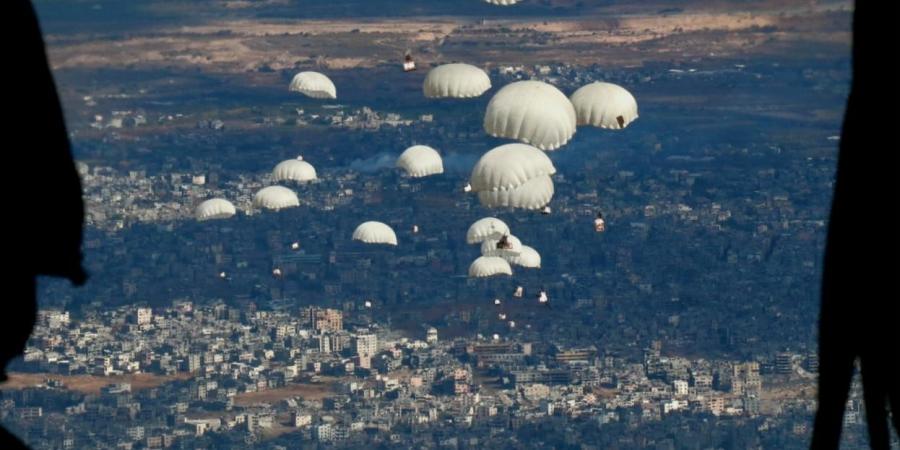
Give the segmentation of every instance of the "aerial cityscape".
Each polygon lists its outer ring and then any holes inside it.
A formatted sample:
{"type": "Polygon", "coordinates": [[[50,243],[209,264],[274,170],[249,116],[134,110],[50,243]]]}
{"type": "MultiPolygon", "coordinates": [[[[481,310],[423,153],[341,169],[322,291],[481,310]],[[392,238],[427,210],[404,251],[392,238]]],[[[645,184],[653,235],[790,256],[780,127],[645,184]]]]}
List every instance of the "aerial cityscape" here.
{"type": "MultiPolygon", "coordinates": [[[[39,1],[35,2],[64,111],[85,199],[84,265],[91,278],[83,288],[50,278],[40,280],[38,322],[25,351],[0,387],[0,422],[34,449],[554,448],[589,449],[808,449],[816,399],[819,284],[840,131],[849,86],[851,1],[680,1],[622,2],[579,0],[351,0],[39,1]],[[616,98],[600,111],[597,98],[616,98]]],[[[843,448],[868,448],[861,388],[854,382],[844,420],[843,448]]]]}

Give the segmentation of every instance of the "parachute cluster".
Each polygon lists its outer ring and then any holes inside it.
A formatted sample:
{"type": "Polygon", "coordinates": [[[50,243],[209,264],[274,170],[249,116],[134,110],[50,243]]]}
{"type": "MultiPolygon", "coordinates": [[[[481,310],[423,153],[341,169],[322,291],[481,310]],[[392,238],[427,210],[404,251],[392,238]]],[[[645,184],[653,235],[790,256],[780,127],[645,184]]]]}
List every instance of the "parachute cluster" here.
{"type": "MultiPolygon", "coordinates": [[[[296,207],[300,205],[299,197],[294,191],[287,187],[279,185],[271,185],[258,190],[252,199],[252,206],[257,209],[277,211],[288,208],[296,207]]],[[[278,183],[289,183],[294,182],[303,184],[315,181],[317,177],[315,168],[299,156],[297,158],[284,161],[276,165],[271,174],[271,179],[278,183]]],[[[222,198],[213,198],[202,202],[195,208],[195,219],[201,221],[232,218],[238,212],[232,201],[222,198]]]]}
{"type": "Polygon", "coordinates": [[[471,264],[468,272],[470,277],[481,278],[504,274],[512,275],[511,265],[516,265],[526,268],[540,268],[541,258],[539,253],[531,247],[524,245],[518,238],[511,234],[508,226],[500,219],[493,217],[487,217],[474,222],[469,228],[466,234],[466,243],[471,244],[480,244],[480,256],[471,264]]]}
{"type": "MultiPolygon", "coordinates": [[[[622,130],[638,118],[638,105],[633,95],[621,86],[606,82],[594,82],[580,87],[567,97],[560,89],[546,82],[535,80],[514,81],[501,87],[489,100],[484,112],[482,125],[486,135],[513,141],[495,147],[483,154],[472,168],[464,191],[476,195],[481,206],[487,209],[539,211],[545,215],[551,213],[550,205],[555,192],[553,177],[557,171],[548,153],[558,151],[574,138],[578,127],[589,126],[610,130],[622,130]]],[[[480,246],[480,254],[468,266],[468,277],[479,279],[513,275],[513,266],[523,269],[540,269],[542,260],[539,252],[516,237],[505,222],[495,217],[485,217],[472,223],[466,234],[467,244],[480,246]]],[[[429,70],[422,84],[422,96],[431,99],[465,100],[482,96],[493,87],[487,71],[473,65],[455,62],[436,66],[429,70]]],[[[272,184],[262,188],[253,197],[252,204],[255,209],[276,211],[300,206],[299,196],[289,187],[316,182],[318,175],[313,165],[299,157],[277,163],[271,173],[272,184]]],[[[444,163],[437,149],[424,145],[412,145],[403,151],[394,165],[412,179],[444,174],[444,163]]],[[[288,89],[313,99],[337,99],[337,87],[327,75],[312,71],[301,71],[292,78],[288,89]]],[[[367,221],[357,225],[350,239],[366,245],[398,246],[397,234],[388,224],[376,221],[367,221]]],[[[224,198],[210,198],[196,206],[195,218],[199,221],[228,219],[237,213],[236,205],[224,198]]],[[[603,232],[606,226],[602,214],[598,214],[593,226],[597,232],[603,232]]],[[[485,0],[488,4],[506,6],[517,4],[519,0],[485,0]]],[[[541,288],[537,296],[539,304],[550,306],[547,291],[541,288]]],[[[407,52],[403,67],[408,72],[415,70],[415,62],[407,52]]],[[[273,276],[283,280],[284,272],[278,266],[272,270],[273,276]]],[[[513,298],[523,298],[525,288],[517,286],[513,298]]],[[[499,311],[498,317],[505,322],[510,314],[499,311]]],[[[300,251],[299,241],[290,245],[292,251],[300,251]]],[[[419,225],[411,225],[412,234],[420,233],[419,225]]],[[[495,298],[494,304],[500,308],[504,302],[495,298]]],[[[517,324],[509,319],[508,324],[512,329],[517,324]]],[[[365,308],[371,308],[373,303],[366,300],[365,308]]],[[[224,271],[219,278],[230,279],[224,271]]]]}
{"type": "Polygon", "coordinates": [[[557,170],[550,159],[545,153],[530,145],[514,143],[500,146],[489,151],[482,156],[473,168],[469,182],[473,192],[477,193],[480,203],[487,208],[519,208],[529,210],[539,210],[550,202],[555,191],[551,177],[557,170]]]}

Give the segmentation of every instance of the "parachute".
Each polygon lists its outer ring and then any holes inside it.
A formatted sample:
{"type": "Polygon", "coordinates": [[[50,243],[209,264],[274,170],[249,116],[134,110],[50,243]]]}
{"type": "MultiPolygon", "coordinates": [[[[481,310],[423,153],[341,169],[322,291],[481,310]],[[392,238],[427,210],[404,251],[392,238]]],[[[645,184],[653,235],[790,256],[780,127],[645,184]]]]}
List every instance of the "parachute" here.
{"type": "Polygon", "coordinates": [[[481,251],[482,256],[497,256],[505,258],[512,256],[519,255],[523,246],[519,239],[512,235],[507,235],[507,241],[510,248],[498,248],[499,239],[487,239],[482,242],[481,251]]]}
{"type": "Polygon", "coordinates": [[[491,136],[518,140],[532,145],[542,150],[554,150],[567,143],[576,132],[576,114],[571,102],[562,92],[552,85],[537,80],[528,80],[510,83],[499,90],[489,102],[484,117],[484,129],[491,136]]]}
{"type": "Polygon", "coordinates": [[[541,264],[541,255],[534,249],[532,247],[523,245],[520,250],[519,254],[515,256],[507,257],[507,261],[514,265],[516,265],[528,268],[540,268],[541,264]]]}
{"type": "Polygon", "coordinates": [[[504,207],[536,210],[546,206],[551,200],[554,194],[554,186],[550,176],[544,175],[532,179],[512,190],[482,191],[478,193],[478,197],[482,205],[489,208],[499,208],[504,207]]]}
{"type": "Polygon", "coordinates": [[[290,189],[280,186],[269,186],[258,191],[254,197],[253,202],[254,206],[265,209],[269,209],[277,211],[286,208],[299,206],[299,200],[296,194],[290,189]]]}
{"type": "Polygon", "coordinates": [[[291,159],[279,163],[274,169],[272,174],[275,181],[285,181],[287,180],[301,182],[305,182],[315,180],[317,176],[315,168],[307,162],[297,159],[291,159]]]}
{"type": "Polygon", "coordinates": [[[496,257],[482,256],[473,261],[468,270],[469,277],[483,278],[498,275],[512,275],[512,270],[508,262],[502,258],[496,257]]]}
{"type": "Polygon", "coordinates": [[[578,125],[588,125],[608,129],[622,129],[638,117],[638,107],[635,99],[632,94],[622,87],[611,83],[595,82],[581,87],[572,94],[570,99],[575,109],[578,125]]]}
{"type": "Polygon", "coordinates": [[[195,216],[198,221],[229,218],[236,214],[236,208],[230,201],[220,198],[214,198],[202,202],[196,209],[195,216]]]}
{"type": "Polygon", "coordinates": [[[603,218],[602,213],[598,213],[598,214],[594,221],[594,226],[595,232],[601,233],[605,231],[605,222],[603,218]]]}
{"type": "Polygon", "coordinates": [[[416,71],[416,64],[408,49],[404,57],[403,68],[404,72],[416,71]]]}
{"type": "Polygon", "coordinates": [[[471,98],[480,96],[492,86],[489,77],[482,69],[468,64],[455,63],[442,65],[434,68],[429,71],[423,84],[423,94],[429,98],[471,98]]]}
{"type": "Polygon", "coordinates": [[[545,153],[530,145],[514,143],[499,146],[485,153],[474,166],[470,178],[470,182],[473,191],[478,192],[485,191],[512,190],[537,177],[556,174],[556,170],[552,162],[545,153]]]}
{"type": "Polygon", "coordinates": [[[437,151],[430,147],[422,145],[415,145],[406,149],[397,160],[396,165],[406,171],[409,176],[417,178],[437,174],[443,173],[443,166],[441,157],[437,151]]]}
{"type": "Polygon", "coordinates": [[[471,225],[467,232],[466,239],[468,244],[474,244],[482,242],[486,239],[498,239],[504,235],[508,235],[510,232],[509,228],[502,220],[492,217],[487,217],[478,220],[471,225]]]}
{"type": "Polygon", "coordinates": [[[353,233],[352,239],[360,241],[367,244],[377,244],[398,245],[398,243],[395,232],[387,225],[383,223],[375,221],[370,221],[360,224],[353,233]]]}
{"type": "Polygon", "coordinates": [[[332,81],[325,75],[317,72],[309,71],[304,71],[295,75],[290,84],[289,90],[293,92],[298,92],[310,97],[320,99],[336,99],[336,88],[332,81]]]}
{"type": "Polygon", "coordinates": [[[516,4],[519,0],[484,0],[488,3],[493,4],[491,5],[507,6],[516,4]]]}

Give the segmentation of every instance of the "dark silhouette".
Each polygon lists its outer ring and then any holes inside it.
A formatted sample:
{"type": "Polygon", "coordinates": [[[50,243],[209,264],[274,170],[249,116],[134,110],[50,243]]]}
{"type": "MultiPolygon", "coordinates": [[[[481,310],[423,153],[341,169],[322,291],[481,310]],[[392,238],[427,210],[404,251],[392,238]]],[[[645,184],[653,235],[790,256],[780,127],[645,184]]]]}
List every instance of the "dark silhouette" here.
{"type": "Polygon", "coordinates": [[[855,1],[853,32],[853,78],[843,125],[835,186],[825,252],[819,337],[819,379],[818,404],[811,449],[838,449],[845,407],[854,370],[854,362],[859,358],[871,449],[889,448],[888,410],[892,410],[893,427],[899,431],[900,381],[900,345],[897,278],[900,274],[897,264],[899,223],[897,216],[900,194],[898,187],[898,159],[895,147],[896,112],[882,112],[878,106],[892,110],[896,104],[895,72],[886,69],[885,60],[894,50],[898,2],[855,1]]]}
{"type": "MultiPolygon", "coordinates": [[[[36,275],[47,275],[67,278],[76,285],[84,284],[87,277],[81,265],[81,245],[84,214],[80,180],[73,161],[64,120],[55,85],[48,64],[40,29],[32,6],[28,0],[11,0],[3,17],[8,39],[6,60],[14,64],[14,69],[6,71],[8,104],[3,136],[6,143],[8,169],[4,177],[5,193],[12,203],[6,214],[7,228],[4,240],[7,260],[5,266],[6,296],[0,318],[3,337],[0,341],[0,381],[6,380],[6,366],[10,360],[22,354],[36,320],[36,275]]],[[[0,427],[0,449],[26,448],[24,444],[0,427]]]]}

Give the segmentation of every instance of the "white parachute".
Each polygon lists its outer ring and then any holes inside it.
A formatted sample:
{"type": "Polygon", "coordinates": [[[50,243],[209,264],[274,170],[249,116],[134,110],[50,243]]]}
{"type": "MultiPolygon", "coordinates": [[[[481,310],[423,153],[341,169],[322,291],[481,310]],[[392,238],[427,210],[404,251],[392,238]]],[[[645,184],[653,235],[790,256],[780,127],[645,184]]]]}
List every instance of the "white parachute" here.
{"type": "Polygon", "coordinates": [[[368,221],[359,225],[352,234],[352,239],[368,244],[377,244],[398,245],[396,234],[391,227],[381,222],[373,221],[368,221]]]}
{"type": "Polygon", "coordinates": [[[481,278],[499,275],[512,275],[512,269],[508,262],[502,258],[496,257],[482,256],[473,261],[468,270],[469,277],[481,278]]]}
{"type": "Polygon", "coordinates": [[[543,208],[551,201],[555,191],[552,179],[548,175],[543,175],[532,179],[512,190],[482,191],[478,192],[478,197],[482,205],[489,208],[520,208],[530,210],[537,210],[543,208]]]}
{"type": "Polygon", "coordinates": [[[270,186],[262,189],[255,194],[253,201],[254,206],[258,208],[268,209],[277,211],[286,208],[299,206],[299,200],[296,194],[291,190],[282,186],[270,186]]]}
{"type": "Polygon", "coordinates": [[[406,171],[409,176],[417,178],[437,174],[443,173],[443,166],[441,157],[437,151],[430,147],[422,145],[415,145],[406,149],[397,160],[396,165],[406,171]]]}
{"type": "Polygon", "coordinates": [[[507,6],[516,4],[520,0],[484,0],[488,3],[493,4],[491,5],[507,6]]]}
{"type": "Polygon", "coordinates": [[[317,72],[309,71],[304,71],[295,75],[290,84],[289,90],[293,92],[298,92],[310,97],[320,99],[336,99],[336,88],[332,81],[325,75],[317,72]]]}
{"type": "Polygon", "coordinates": [[[484,191],[511,190],[524,184],[531,179],[546,175],[556,174],[556,170],[552,162],[545,153],[530,145],[514,143],[499,146],[485,153],[474,166],[470,178],[470,182],[473,191],[478,192],[484,191]]]}
{"type": "Polygon", "coordinates": [[[305,182],[315,180],[317,176],[315,168],[307,162],[297,159],[291,159],[279,163],[273,170],[272,175],[275,181],[289,181],[305,182]]]}
{"type": "Polygon", "coordinates": [[[529,246],[523,245],[518,255],[505,258],[512,264],[528,268],[541,268],[541,256],[536,250],[529,246]]]}
{"type": "Polygon", "coordinates": [[[499,208],[504,207],[534,210],[543,208],[551,201],[554,194],[554,187],[550,176],[557,171],[545,153],[529,145],[516,143],[499,146],[484,154],[474,167],[470,179],[470,183],[477,194],[482,205],[489,208],[499,208]]]}
{"type": "Polygon", "coordinates": [[[230,201],[220,198],[213,198],[203,202],[195,209],[195,218],[199,221],[230,218],[236,214],[236,208],[230,201]]]}
{"type": "Polygon", "coordinates": [[[572,104],[564,94],[552,85],[537,80],[528,80],[510,83],[499,90],[489,102],[484,117],[484,129],[491,136],[518,140],[532,145],[542,150],[555,150],[569,141],[576,131],[576,115],[572,104]]]}
{"type": "Polygon", "coordinates": [[[429,71],[423,83],[423,94],[429,98],[467,98],[478,97],[491,88],[491,82],[486,72],[479,68],[468,64],[456,63],[452,64],[445,64],[434,68],[429,71]]]}
{"type": "Polygon", "coordinates": [[[616,84],[601,82],[594,82],[581,87],[572,94],[570,99],[575,109],[578,125],[588,125],[608,129],[623,129],[634,120],[638,118],[638,108],[636,100],[630,92],[616,84]]]}
{"type": "Polygon", "coordinates": [[[498,239],[504,235],[510,234],[510,229],[502,220],[492,217],[487,217],[478,220],[471,225],[467,232],[466,239],[468,244],[474,244],[482,242],[486,239],[498,239]]]}
{"type": "Polygon", "coordinates": [[[496,256],[505,258],[519,255],[523,247],[521,241],[516,237],[512,235],[507,235],[507,241],[509,245],[509,248],[498,248],[497,245],[500,239],[487,239],[482,242],[481,247],[481,252],[482,256],[496,256]]]}

